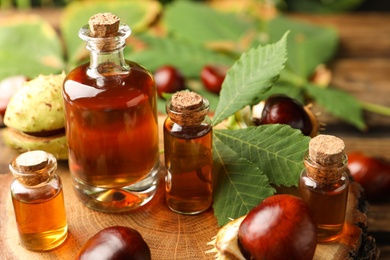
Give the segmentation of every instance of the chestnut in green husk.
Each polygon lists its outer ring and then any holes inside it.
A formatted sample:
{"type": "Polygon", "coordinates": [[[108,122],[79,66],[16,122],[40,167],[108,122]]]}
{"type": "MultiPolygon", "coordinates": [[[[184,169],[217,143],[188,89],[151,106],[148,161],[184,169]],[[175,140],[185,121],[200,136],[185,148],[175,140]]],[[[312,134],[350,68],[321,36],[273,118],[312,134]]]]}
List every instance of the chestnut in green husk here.
{"type": "Polygon", "coordinates": [[[42,150],[50,153],[60,160],[68,158],[68,150],[65,133],[65,126],[64,109],[62,97],[62,84],[66,74],[62,73],[57,75],[41,75],[31,80],[24,83],[22,87],[15,92],[9,101],[4,117],[4,125],[8,127],[3,130],[4,143],[9,146],[16,149],[21,152],[33,150],[42,150]]]}
{"type": "Polygon", "coordinates": [[[140,233],[136,230],[128,227],[118,226],[113,226],[104,229],[98,232],[87,241],[78,253],[75,259],[78,260],[93,260],[97,259],[102,260],[130,260],[151,260],[151,254],[150,249],[140,233]]]}

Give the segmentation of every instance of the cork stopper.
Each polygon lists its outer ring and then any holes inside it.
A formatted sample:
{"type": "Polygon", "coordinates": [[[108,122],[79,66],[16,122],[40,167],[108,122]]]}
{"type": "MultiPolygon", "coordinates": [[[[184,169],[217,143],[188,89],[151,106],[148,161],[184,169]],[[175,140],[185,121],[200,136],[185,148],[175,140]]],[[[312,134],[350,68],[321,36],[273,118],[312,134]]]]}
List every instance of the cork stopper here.
{"type": "Polygon", "coordinates": [[[208,112],[208,101],[198,94],[194,92],[188,91],[182,91],[174,94],[171,98],[170,102],[168,102],[167,109],[168,114],[175,123],[185,126],[198,125],[203,121],[208,112]]]}
{"type": "Polygon", "coordinates": [[[29,186],[35,186],[41,183],[46,181],[50,176],[51,172],[46,168],[52,164],[53,164],[53,159],[50,154],[43,151],[32,151],[26,152],[20,155],[13,160],[10,165],[10,169],[18,181],[24,185],[29,186]]]}
{"type": "Polygon", "coordinates": [[[339,165],[342,161],[343,153],[344,155],[345,144],[341,139],[334,136],[328,135],[319,135],[310,140],[309,146],[309,154],[310,158],[320,165],[325,166],[339,165]]]}
{"type": "Polygon", "coordinates": [[[89,24],[91,35],[90,34],[91,37],[100,38],[105,38],[114,36],[118,31],[119,30],[120,20],[117,16],[111,13],[100,13],[93,15],[89,20],[89,24]]]}
{"type": "Polygon", "coordinates": [[[312,165],[305,163],[306,168],[308,168],[308,175],[319,182],[326,184],[334,182],[340,179],[342,172],[339,167],[343,168],[343,163],[345,144],[341,139],[331,135],[319,135],[311,139],[309,143],[309,149],[308,153],[310,160],[315,164],[312,165]]]}

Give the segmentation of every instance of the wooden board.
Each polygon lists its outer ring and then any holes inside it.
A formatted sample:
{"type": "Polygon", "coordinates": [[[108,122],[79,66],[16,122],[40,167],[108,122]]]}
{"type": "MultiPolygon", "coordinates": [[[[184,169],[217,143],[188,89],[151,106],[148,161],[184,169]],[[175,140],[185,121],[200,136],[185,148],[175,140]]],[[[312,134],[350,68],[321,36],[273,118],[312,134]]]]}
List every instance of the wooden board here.
{"type": "MultiPolygon", "coordinates": [[[[145,206],[129,213],[113,214],[96,212],[84,206],[77,198],[72,188],[68,166],[66,161],[61,161],[57,171],[63,182],[66,209],[69,228],[69,237],[62,246],[49,252],[41,253],[32,252],[25,249],[19,244],[17,230],[9,188],[12,178],[10,173],[0,175],[0,194],[1,208],[5,210],[0,211],[0,247],[3,255],[8,259],[73,259],[84,243],[92,236],[103,228],[116,225],[128,226],[137,229],[143,236],[151,248],[153,259],[213,259],[213,255],[204,253],[212,247],[207,244],[217,232],[219,228],[212,209],[199,215],[193,216],[186,216],[174,213],[165,205],[164,181],[162,177],[158,191],[152,201],[145,206]]],[[[367,209],[365,201],[361,199],[361,187],[355,183],[351,186],[348,203],[347,224],[342,239],[336,243],[318,245],[315,259],[344,260],[348,256],[361,254],[374,256],[366,259],[376,259],[377,251],[375,243],[367,233],[367,209]],[[368,247],[360,252],[361,245],[368,247]]],[[[17,154],[13,150],[3,145],[0,138],[1,154],[17,154]]],[[[164,119],[161,115],[159,122],[161,126],[164,119]]],[[[163,166],[160,172],[163,177],[165,173],[163,166]]],[[[160,145],[162,145],[162,139],[160,134],[160,145]]]]}
{"type": "MultiPolygon", "coordinates": [[[[0,176],[1,188],[0,198],[3,209],[0,214],[1,225],[0,230],[2,256],[6,259],[73,259],[77,252],[89,237],[106,227],[117,225],[129,226],[138,230],[143,236],[151,248],[153,259],[213,259],[212,255],[204,254],[210,247],[207,243],[217,233],[218,228],[216,220],[211,209],[204,213],[196,216],[185,216],[174,213],[168,209],[164,200],[163,179],[155,197],[151,202],[142,208],[125,214],[111,214],[97,212],[87,208],[77,199],[72,189],[70,177],[66,163],[62,162],[59,166],[58,173],[62,179],[64,187],[65,202],[69,228],[69,237],[62,246],[49,252],[42,253],[32,252],[25,249],[19,244],[17,230],[12,203],[8,187],[12,180],[12,175],[8,174],[0,176]]],[[[361,252],[357,249],[362,245],[366,246],[367,250],[363,249],[363,256],[372,256],[373,260],[378,253],[374,241],[366,234],[367,222],[365,202],[359,199],[361,193],[360,186],[355,183],[350,188],[346,228],[341,240],[337,243],[321,244],[317,246],[315,259],[345,259],[354,253],[358,256],[361,252]]]]}

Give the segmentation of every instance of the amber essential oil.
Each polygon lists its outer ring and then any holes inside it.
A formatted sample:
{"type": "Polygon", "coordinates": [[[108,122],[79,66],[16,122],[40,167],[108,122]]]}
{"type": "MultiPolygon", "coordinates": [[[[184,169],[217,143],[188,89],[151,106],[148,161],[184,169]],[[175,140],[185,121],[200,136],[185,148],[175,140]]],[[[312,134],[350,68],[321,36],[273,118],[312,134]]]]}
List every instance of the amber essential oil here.
{"type": "Polygon", "coordinates": [[[346,215],[346,206],[348,195],[348,176],[343,176],[340,181],[331,185],[320,187],[308,177],[306,171],[303,171],[299,186],[299,192],[302,198],[310,205],[318,227],[318,242],[329,242],[335,240],[342,234],[346,215]]]}
{"type": "Polygon", "coordinates": [[[10,162],[10,170],[15,178],[11,185],[11,189],[12,201],[21,244],[27,249],[35,251],[46,251],[57,247],[63,243],[67,237],[67,224],[62,184],[60,177],[54,172],[57,168],[57,163],[54,156],[43,151],[32,151],[21,154],[10,162]]]}
{"type": "Polygon", "coordinates": [[[344,153],[345,146],[343,141],[335,136],[327,135],[318,135],[310,140],[309,149],[304,158],[305,169],[302,171],[298,185],[298,191],[303,200],[309,204],[315,221],[317,225],[317,240],[321,243],[334,241],[342,235],[344,227],[346,214],[349,188],[349,180],[347,172],[347,157],[344,153]]]}
{"type": "Polygon", "coordinates": [[[16,194],[12,199],[15,212],[15,216],[18,227],[20,241],[23,246],[31,250],[38,251],[44,251],[52,249],[61,244],[67,238],[67,226],[66,215],[64,207],[64,203],[63,192],[58,190],[58,187],[53,187],[47,190],[47,194],[45,197],[41,196],[37,199],[30,201],[24,201],[23,197],[28,196],[30,197],[35,195],[32,193],[28,194],[16,194]],[[56,194],[53,199],[52,196],[53,194],[56,194]]]}
{"type": "MultiPolygon", "coordinates": [[[[206,110],[201,113],[200,120],[196,120],[197,115],[192,114],[193,111],[177,111],[175,106],[171,106],[171,101],[168,102],[167,109],[169,117],[164,121],[164,143],[165,163],[167,170],[167,174],[165,179],[166,185],[166,202],[169,208],[177,213],[186,214],[197,214],[208,209],[212,202],[212,128],[210,120],[207,116],[208,106],[208,102],[199,96],[201,102],[195,110],[206,110]],[[189,120],[184,119],[186,113],[188,113],[189,120]],[[190,120],[195,118],[195,121],[190,120]]],[[[178,94],[178,96],[187,92],[183,92],[178,94]]],[[[192,95],[187,93],[186,95],[192,95]]],[[[175,99],[175,96],[171,98],[175,99]]]]}
{"type": "MultiPolygon", "coordinates": [[[[134,209],[147,203],[154,196],[158,182],[159,160],[159,148],[158,127],[155,82],[151,73],[138,64],[124,59],[123,50],[125,46],[125,40],[130,34],[130,28],[122,23],[118,28],[112,29],[110,24],[103,32],[111,31],[114,35],[93,35],[92,28],[100,24],[81,27],[79,35],[87,43],[87,47],[90,51],[90,62],[77,67],[70,72],[64,80],[63,93],[66,116],[66,133],[69,150],[69,166],[74,188],[78,197],[84,204],[93,209],[108,212],[120,212],[134,209]]],[[[98,14],[90,19],[96,22],[110,18],[114,21],[112,25],[119,24],[119,18],[111,14],[98,14]]]]}

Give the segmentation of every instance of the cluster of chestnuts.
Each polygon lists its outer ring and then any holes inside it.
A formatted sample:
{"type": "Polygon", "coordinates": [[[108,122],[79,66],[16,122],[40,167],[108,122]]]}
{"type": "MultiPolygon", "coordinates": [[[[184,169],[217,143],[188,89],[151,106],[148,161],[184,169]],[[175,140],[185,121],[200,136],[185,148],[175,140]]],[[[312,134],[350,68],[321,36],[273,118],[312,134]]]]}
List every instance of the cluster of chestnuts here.
{"type": "MultiPolygon", "coordinates": [[[[265,124],[287,124],[296,129],[300,129],[304,135],[315,137],[318,131],[318,123],[316,118],[308,107],[301,104],[295,99],[282,94],[277,94],[270,97],[253,107],[252,114],[253,124],[257,126],[265,124]]],[[[154,72],[154,76],[156,84],[157,93],[159,97],[163,97],[163,93],[174,93],[186,89],[186,79],[178,68],[170,65],[166,65],[159,68],[154,72]]],[[[215,94],[219,94],[227,72],[227,67],[215,65],[205,65],[200,72],[200,79],[205,89],[215,94]]]]}
{"type": "MultiPolygon", "coordinates": [[[[154,76],[156,84],[157,93],[159,97],[163,97],[163,93],[174,93],[186,89],[186,80],[184,76],[179,69],[171,65],[166,65],[159,68],[154,72],[154,76]]],[[[222,84],[226,76],[227,68],[221,66],[215,65],[205,65],[202,69],[200,73],[200,78],[203,84],[204,88],[213,93],[218,95],[221,89],[222,84]]]]}

